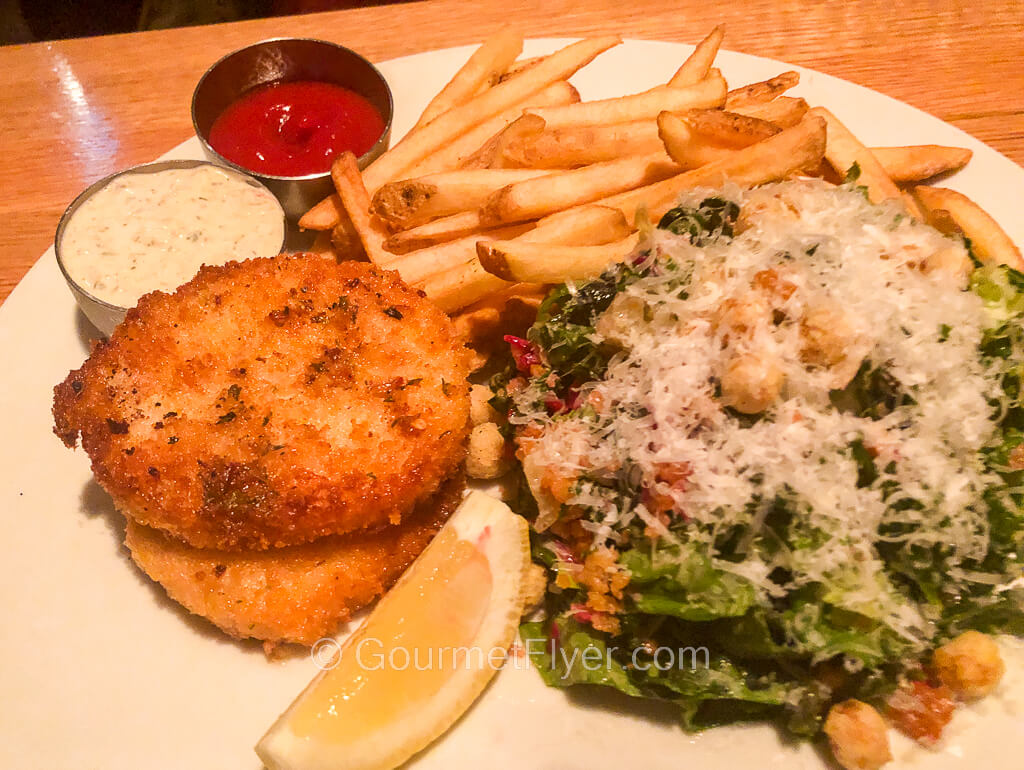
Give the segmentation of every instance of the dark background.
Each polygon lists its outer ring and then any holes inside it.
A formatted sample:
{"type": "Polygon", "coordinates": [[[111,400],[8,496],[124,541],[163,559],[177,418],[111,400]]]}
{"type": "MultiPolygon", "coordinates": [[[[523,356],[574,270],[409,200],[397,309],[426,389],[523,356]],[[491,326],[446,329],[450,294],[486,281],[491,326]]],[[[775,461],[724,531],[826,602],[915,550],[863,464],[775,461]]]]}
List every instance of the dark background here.
{"type": "Polygon", "coordinates": [[[387,4],[395,0],[0,0],[0,45],[31,42],[214,23],[272,16],[306,13],[344,8],[387,4]]]}

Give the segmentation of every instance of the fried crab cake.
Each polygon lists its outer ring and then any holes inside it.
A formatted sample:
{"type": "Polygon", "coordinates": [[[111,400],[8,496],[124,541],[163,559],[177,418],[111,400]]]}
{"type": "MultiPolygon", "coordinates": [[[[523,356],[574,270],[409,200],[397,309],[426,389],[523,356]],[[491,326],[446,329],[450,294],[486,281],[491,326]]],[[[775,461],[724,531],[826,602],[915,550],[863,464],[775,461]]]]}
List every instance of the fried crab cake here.
{"type": "Polygon", "coordinates": [[[55,433],[71,448],[80,438],[96,477],[121,511],[136,522],[163,530],[195,547],[229,550],[281,547],[399,521],[456,469],[463,458],[469,411],[468,352],[447,316],[393,273],[359,262],[338,263],[313,255],[284,255],[202,268],[195,278],[170,294],[155,292],[143,297],[108,341],[96,344],[88,360],[54,389],[55,433]]]}
{"type": "Polygon", "coordinates": [[[232,637],[261,639],[272,645],[279,643],[314,644],[318,639],[335,634],[339,624],[387,590],[426,546],[461,501],[464,484],[460,477],[445,482],[437,494],[425,500],[400,525],[389,525],[377,531],[328,536],[313,543],[269,550],[246,552],[195,549],[159,531],[128,520],[125,542],[136,564],[167,591],[168,595],[193,613],[205,617],[232,637]]]}

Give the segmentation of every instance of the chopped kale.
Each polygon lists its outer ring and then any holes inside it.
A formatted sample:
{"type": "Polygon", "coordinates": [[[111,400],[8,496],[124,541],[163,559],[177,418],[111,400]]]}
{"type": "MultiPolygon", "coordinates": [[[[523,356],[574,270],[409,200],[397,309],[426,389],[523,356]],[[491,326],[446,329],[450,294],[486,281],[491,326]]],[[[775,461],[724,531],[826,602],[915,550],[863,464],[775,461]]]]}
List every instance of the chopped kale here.
{"type": "Polygon", "coordinates": [[[714,197],[704,199],[696,209],[680,206],[672,209],[665,214],[658,223],[658,227],[679,235],[689,235],[692,243],[698,247],[722,237],[729,238],[733,236],[734,228],[740,209],[736,203],[722,198],[714,197]]]}

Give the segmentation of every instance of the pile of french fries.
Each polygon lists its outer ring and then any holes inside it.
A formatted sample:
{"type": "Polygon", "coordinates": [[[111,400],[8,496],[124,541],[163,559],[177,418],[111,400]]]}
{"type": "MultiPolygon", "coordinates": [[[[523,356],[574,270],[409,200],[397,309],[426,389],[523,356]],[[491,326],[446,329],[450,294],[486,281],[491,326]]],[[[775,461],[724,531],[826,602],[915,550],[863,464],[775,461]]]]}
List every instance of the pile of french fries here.
{"type": "Polygon", "coordinates": [[[970,238],[980,259],[1024,267],[1019,249],[986,212],[960,193],[919,183],[962,167],[971,159],[971,150],[937,145],[867,148],[830,111],[784,94],[799,83],[798,72],[785,72],[763,82],[730,89],[714,62],[725,33],[719,26],[701,42],[668,82],[644,92],[584,103],[567,78],[622,40],[615,36],[584,39],[546,56],[521,60],[523,35],[505,29],[485,42],[428,105],[413,130],[361,173],[351,152],[338,158],[331,171],[337,192],[303,215],[300,227],[320,231],[314,250],[346,259],[364,257],[399,274],[459,320],[472,342],[530,319],[548,284],[593,276],[630,253],[637,243],[636,214],[643,209],[654,222],[673,206],[683,190],[732,182],[746,188],[803,174],[841,181],[855,165],[872,202],[895,199],[911,216],[970,238]]]}

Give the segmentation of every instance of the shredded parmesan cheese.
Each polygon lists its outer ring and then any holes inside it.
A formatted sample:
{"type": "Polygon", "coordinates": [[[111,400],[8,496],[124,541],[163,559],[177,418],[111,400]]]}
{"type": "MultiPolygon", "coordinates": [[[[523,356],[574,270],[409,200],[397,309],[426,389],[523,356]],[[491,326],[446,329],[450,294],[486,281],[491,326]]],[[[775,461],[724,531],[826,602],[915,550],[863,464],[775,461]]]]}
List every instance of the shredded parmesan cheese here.
{"type": "MultiPolygon", "coordinates": [[[[977,350],[988,321],[981,300],[964,287],[969,259],[962,245],[899,214],[894,206],[872,206],[855,190],[803,179],[726,195],[742,206],[735,236],[697,247],[688,238],[657,229],[643,246],[655,261],[671,260],[679,270],[652,270],[623,290],[596,323],[598,339],[619,348],[601,381],[589,384],[583,393],[601,406],[596,415],[552,418],[531,408],[538,396],[528,389],[516,395],[520,421],[544,426],[528,446],[531,463],[562,478],[582,479],[567,504],[591,509],[586,525],[598,548],[618,540],[622,527],[637,516],[662,537],[671,533],[644,501],[625,509],[612,489],[585,480],[611,478],[628,466],[658,498],[667,497],[712,551],[717,536],[740,524],[758,532],[776,497],[787,499],[814,545],[765,557],[752,553],[742,561],[714,559],[715,566],[750,580],[765,598],[812,581],[836,587],[836,598],[851,610],[882,620],[914,642],[929,638],[929,622],[889,586],[874,543],[885,539],[952,546],[955,561],[983,556],[988,546],[987,517],[980,503],[983,490],[998,481],[979,461],[978,452],[994,434],[991,402],[999,399],[999,372],[987,369],[977,350]],[[906,397],[881,416],[861,416],[834,407],[829,392],[845,387],[865,363],[884,372],[906,397]],[[723,407],[724,378],[747,376],[760,365],[773,376],[759,380],[756,396],[769,404],[755,420],[723,407]],[[869,486],[858,486],[858,463],[849,448],[858,441],[870,452],[881,475],[869,486]],[[659,468],[681,462],[690,467],[684,481],[659,479],[659,468]],[[785,589],[768,578],[780,566],[791,576],[785,589]],[[729,368],[740,356],[750,366],[729,368]],[[680,275],[690,274],[681,292],[680,275]]],[[[710,191],[694,191],[693,204],[710,191]]]]}

